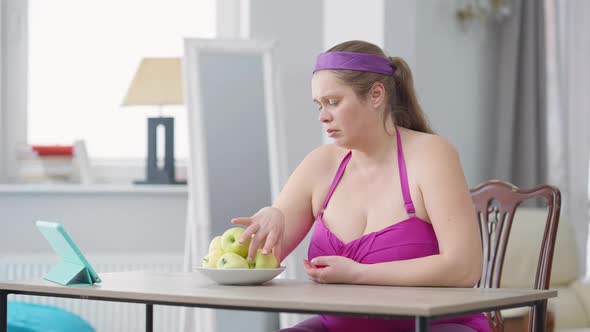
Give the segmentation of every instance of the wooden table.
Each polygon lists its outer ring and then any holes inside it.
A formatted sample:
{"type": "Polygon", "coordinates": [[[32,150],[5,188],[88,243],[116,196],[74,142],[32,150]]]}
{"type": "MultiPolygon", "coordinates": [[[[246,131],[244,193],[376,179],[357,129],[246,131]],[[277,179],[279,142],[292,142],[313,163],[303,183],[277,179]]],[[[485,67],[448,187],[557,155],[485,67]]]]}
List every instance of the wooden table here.
{"type": "Polygon", "coordinates": [[[63,286],[41,279],[0,282],[0,332],[7,332],[7,295],[12,294],[21,294],[138,303],[146,303],[146,331],[153,331],[153,304],[165,305],[275,312],[339,314],[370,317],[401,318],[415,317],[417,331],[428,331],[428,321],[432,319],[515,307],[532,306],[538,311],[536,326],[540,326],[539,331],[544,331],[545,309],[548,298],[557,296],[556,290],[509,289],[447,288],[320,284],[309,281],[278,279],[256,286],[236,286],[218,285],[196,273],[165,273],[139,271],[131,272],[100,273],[102,283],[89,286],[63,286]]]}

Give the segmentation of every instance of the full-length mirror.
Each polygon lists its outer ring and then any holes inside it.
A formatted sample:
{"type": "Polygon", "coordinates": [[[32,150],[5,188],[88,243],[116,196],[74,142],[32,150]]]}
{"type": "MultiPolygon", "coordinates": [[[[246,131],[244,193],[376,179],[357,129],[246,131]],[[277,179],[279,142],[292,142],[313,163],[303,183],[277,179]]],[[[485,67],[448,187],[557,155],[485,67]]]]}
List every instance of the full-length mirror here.
{"type": "MultiPolygon", "coordinates": [[[[185,86],[185,92],[189,123],[189,215],[187,219],[187,243],[185,253],[185,266],[191,267],[200,264],[202,258],[207,254],[210,240],[233,226],[230,222],[231,218],[251,215],[263,207],[271,204],[284,182],[286,175],[284,132],[277,93],[278,82],[272,54],[273,42],[242,40],[231,41],[220,40],[186,39],[183,67],[185,86]]],[[[197,322],[201,328],[206,326],[203,321],[209,319],[217,332],[238,330],[246,319],[251,330],[272,330],[278,328],[279,314],[267,313],[216,310],[215,315],[200,315],[201,322],[197,322]]]]}

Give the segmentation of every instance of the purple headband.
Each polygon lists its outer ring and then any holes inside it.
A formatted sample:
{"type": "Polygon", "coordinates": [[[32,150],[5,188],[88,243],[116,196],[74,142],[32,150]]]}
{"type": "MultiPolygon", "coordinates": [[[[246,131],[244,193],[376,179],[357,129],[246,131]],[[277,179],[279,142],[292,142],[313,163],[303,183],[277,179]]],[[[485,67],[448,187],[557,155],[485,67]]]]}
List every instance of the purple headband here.
{"type": "Polygon", "coordinates": [[[395,68],[388,59],[378,55],[364,53],[344,52],[326,52],[320,54],[317,58],[314,73],[319,70],[348,70],[370,72],[392,76],[394,72],[395,68]]]}

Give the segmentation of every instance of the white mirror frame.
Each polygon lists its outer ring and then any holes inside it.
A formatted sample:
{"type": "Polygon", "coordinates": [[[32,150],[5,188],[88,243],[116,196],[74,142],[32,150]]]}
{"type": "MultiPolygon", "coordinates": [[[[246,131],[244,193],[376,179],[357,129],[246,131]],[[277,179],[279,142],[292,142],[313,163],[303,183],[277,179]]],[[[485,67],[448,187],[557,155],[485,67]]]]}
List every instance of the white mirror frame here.
{"type": "MultiPolygon", "coordinates": [[[[200,77],[199,59],[201,52],[213,52],[223,54],[235,54],[258,55],[262,56],[265,113],[267,133],[270,177],[270,196],[273,202],[278,195],[288,176],[283,108],[279,106],[280,94],[278,72],[274,58],[275,42],[265,41],[241,40],[199,39],[186,38],[184,44],[183,74],[185,103],[188,112],[189,134],[189,158],[187,174],[189,191],[185,247],[185,271],[190,271],[192,266],[207,254],[212,225],[210,206],[205,127],[203,116],[203,101],[200,77]]],[[[211,310],[203,309],[193,311],[197,315],[194,319],[185,311],[181,320],[185,330],[215,331],[214,316],[211,310]]]]}

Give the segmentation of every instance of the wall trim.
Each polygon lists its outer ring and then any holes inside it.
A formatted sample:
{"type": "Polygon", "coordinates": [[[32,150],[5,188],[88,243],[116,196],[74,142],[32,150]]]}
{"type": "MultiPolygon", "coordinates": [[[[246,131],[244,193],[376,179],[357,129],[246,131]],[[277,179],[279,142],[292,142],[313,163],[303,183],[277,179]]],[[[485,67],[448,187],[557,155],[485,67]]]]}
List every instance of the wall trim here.
{"type": "Polygon", "coordinates": [[[27,82],[28,74],[28,0],[2,0],[0,18],[1,25],[0,30],[0,46],[1,50],[0,61],[1,74],[0,105],[0,179],[4,182],[15,181],[17,168],[15,152],[18,145],[27,143],[27,94],[28,86],[27,82]]]}

